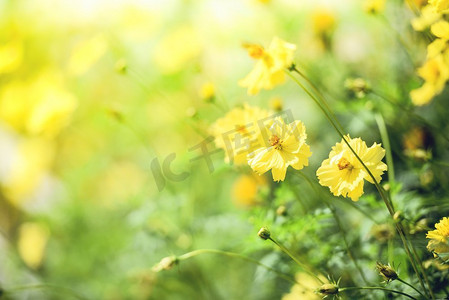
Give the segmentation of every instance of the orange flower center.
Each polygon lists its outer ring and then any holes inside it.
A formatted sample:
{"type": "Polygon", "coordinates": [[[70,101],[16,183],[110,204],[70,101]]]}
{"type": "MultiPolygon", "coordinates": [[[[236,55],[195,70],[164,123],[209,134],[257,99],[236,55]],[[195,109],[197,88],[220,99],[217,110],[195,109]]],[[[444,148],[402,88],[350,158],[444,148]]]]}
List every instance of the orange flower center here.
{"type": "Polygon", "coordinates": [[[274,135],[273,135],[269,138],[269,142],[271,146],[276,147],[274,148],[278,150],[282,149],[282,145],[281,144],[282,142],[278,136],[274,135]]]}
{"type": "Polygon", "coordinates": [[[255,59],[259,59],[263,57],[265,53],[264,49],[262,46],[254,44],[244,44],[244,47],[247,49],[249,56],[255,59]]]}
{"type": "Polygon", "coordinates": [[[352,167],[348,160],[343,157],[339,160],[337,165],[338,165],[339,170],[342,170],[348,168],[352,168],[352,167]]]}

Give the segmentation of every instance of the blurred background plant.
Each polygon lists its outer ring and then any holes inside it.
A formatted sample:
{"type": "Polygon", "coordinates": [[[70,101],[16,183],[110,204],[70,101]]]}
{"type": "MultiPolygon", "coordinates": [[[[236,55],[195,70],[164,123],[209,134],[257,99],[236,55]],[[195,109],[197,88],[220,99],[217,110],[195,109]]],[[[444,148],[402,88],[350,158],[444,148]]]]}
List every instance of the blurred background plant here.
{"type": "MultiPolygon", "coordinates": [[[[420,284],[403,248],[395,223],[400,222],[420,261],[436,299],[448,296],[447,242],[449,231],[443,217],[449,216],[448,91],[444,88],[449,76],[447,42],[449,37],[443,1],[379,1],[197,0],[98,1],[0,0],[0,299],[316,299],[338,295],[335,284],[341,287],[340,297],[350,299],[372,299],[405,297],[387,290],[363,290],[356,287],[384,287],[375,263],[394,268],[400,279],[418,288],[420,284]],[[392,219],[373,185],[367,184],[358,202],[334,196],[317,182],[316,171],[333,146],[341,139],[312,100],[287,76],[284,85],[251,96],[237,83],[248,74],[254,64],[243,45],[256,44],[267,48],[275,35],[296,46],[293,61],[324,96],[346,132],[368,144],[383,143],[388,169],[381,182],[397,211],[392,219]],[[249,105],[271,112],[287,112],[305,124],[312,154],[307,167],[300,171],[290,168],[284,181],[274,182],[269,171],[259,177],[249,166],[225,163],[225,152],[215,148],[210,136],[212,124],[234,109],[249,105]],[[299,266],[269,241],[260,240],[256,233],[264,225],[304,266],[299,266]],[[430,240],[425,238],[428,231],[437,231],[430,240]],[[198,249],[210,249],[219,251],[192,252],[198,249]],[[204,156],[202,149],[208,149],[210,156],[204,156]]],[[[393,279],[386,288],[421,297],[413,288],[393,279]]]]}

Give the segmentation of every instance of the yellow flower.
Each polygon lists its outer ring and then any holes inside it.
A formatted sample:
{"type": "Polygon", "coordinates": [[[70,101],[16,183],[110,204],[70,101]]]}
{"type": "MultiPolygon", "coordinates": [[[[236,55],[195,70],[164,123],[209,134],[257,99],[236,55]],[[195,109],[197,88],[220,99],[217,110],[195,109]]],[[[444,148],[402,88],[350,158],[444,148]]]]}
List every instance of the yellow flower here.
{"type": "MultiPolygon", "coordinates": [[[[318,300],[323,298],[315,292],[317,284],[321,284],[317,279],[306,273],[297,273],[295,277],[297,284],[293,285],[291,289],[290,293],[283,295],[282,300],[318,300]]],[[[328,281],[323,275],[317,275],[324,283],[328,281]]]]}
{"type": "Polygon", "coordinates": [[[258,107],[252,107],[246,104],[245,104],[243,108],[235,108],[226,114],[225,117],[219,119],[210,127],[210,132],[215,138],[215,143],[217,147],[225,150],[225,161],[228,163],[233,163],[237,165],[247,164],[247,154],[254,150],[253,147],[257,140],[257,132],[258,122],[267,119],[269,116],[269,112],[258,107]]]}
{"type": "Polygon", "coordinates": [[[232,198],[234,202],[238,205],[243,206],[249,206],[253,205],[257,203],[257,195],[260,188],[266,184],[264,177],[256,176],[253,174],[251,175],[242,175],[237,179],[233,185],[232,190],[232,198]]]}
{"type": "Polygon", "coordinates": [[[381,13],[384,10],[385,6],[385,0],[366,0],[364,4],[364,8],[365,12],[375,14],[381,13]]]}
{"type": "Polygon", "coordinates": [[[442,12],[448,9],[449,9],[449,0],[429,0],[429,4],[438,12],[442,12]]]}
{"type": "Polygon", "coordinates": [[[199,94],[202,99],[206,101],[212,101],[215,96],[215,87],[213,83],[209,82],[207,82],[202,85],[199,91],[199,94]]]}
{"type": "MultiPolygon", "coordinates": [[[[319,183],[323,186],[329,187],[331,192],[336,196],[342,195],[345,197],[349,197],[356,202],[363,193],[364,179],[373,184],[374,182],[363,166],[349,148],[347,144],[343,140],[333,147],[328,159],[324,160],[317,172],[319,183]]],[[[349,135],[346,135],[345,138],[370,171],[377,182],[380,182],[383,172],[387,170],[387,165],[381,161],[385,154],[385,150],[379,144],[374,143],[369,149],[364,141],[359,138],[351,139],[349,135]]]]}
{"type": "Polygon", "coordinates": [[[312,16],[312,19],[313,29],[316,35],[324,35],[332,32],[335,27],[336,21],[334,14],[330,11],[324,9],[320,9],[320,10],[315,11],[312,16]]]}
{"type": "Polygon", "coordinates": [[[423,31],[426,29],[441,18],[441,14],[440,14],[436,12],[435,11],[432,6],[428,5],[421,9],[421,15],[411,21],[412,26],[414,30],[419,31],[423,31]]]}
{"type": "Polygon", "coordinates": [[[293,54],[297,47],[293,44],[288,43],[276,37],[272,41],[268,49],[265,49],[261,46],[252,44],[248,45],[245,45],[251,57],[258,60],[253,70],[243,79],[238,83],[243,87],[248,87],[248,95],[254,95],[258,93],[260,89],[271,89],[275,86],[281,84],[285,81],[285,77],[284,70],[289,67],[290,67],[293,61],[293,54]]]}
{"type": "Polygon", "coordinates": [[[411,91],[410,95],[413,103],[418,106],[424,105],[430,102],[431,99],[436,95],[442,92],[446,83],[449,78],[449,66],[446,60],[442,54],[440,54],[435,57],[427,60],[425,64],[420,68],[418,69],[418,73],[425,81],[422,87],[411,91]]]}
{"type": "Polygon", "coordinates": [[[50,234],[48,228],[44,226],[37,223],[31,222],[21,224],[19,229],[18,246],[18,251],[25,264],[31,268],[36,269],[40,267],[44,258],[45,250],[50,234]]]}
{"type": "Polygon", "coordinates": [[[432,231],[428,231],[426,238],[430,239],[430,240],[427,246],[428,250],[435,253],[440,254],[445,253],[449,253],[449,243],[448,245],[449,237],[449,217],[445,217],[438,223],[434,225],[436,229],[432,231]]]}
{"type": "Polygon", "coordinates": [[[260,147],[256,150],[248,155],[248,162],[252,169],[258,174],[262,174],[272,169],[272,176],[274,181],[284,181],[288,166],[292,166],[295,169],[299,170],[308,165],[308,159],[311,155],[310,148],[305,142],[307,136],[305,130],[304,124],[300,121],[295,121],[290,124],[285,124],[282,118],[278,117],[263,128],[262,127],[259,142],[260,147]]]}

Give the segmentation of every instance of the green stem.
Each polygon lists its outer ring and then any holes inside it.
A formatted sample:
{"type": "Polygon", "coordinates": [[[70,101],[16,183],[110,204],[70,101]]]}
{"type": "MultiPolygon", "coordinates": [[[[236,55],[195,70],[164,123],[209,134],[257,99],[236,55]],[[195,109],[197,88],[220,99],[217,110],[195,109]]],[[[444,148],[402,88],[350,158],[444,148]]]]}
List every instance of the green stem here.
{"type": "Polygon", "coordinates": [[[307,266],[301,262],[284,246],[280,243],[278,242],[270,236],[268,239],[274,243],[277,246],[293,260],[307,273],[317,279],[320,283],[324,284],[324,282],[307,266]]]}
{"type": "Polygon", "coordinates": [[[297,284],[296,280],[295,280],[284,274],[276,270],[271,267],[264,264],[256,260],[240,254],[236,253],[213,249],[198,249],[200,250],[195,250],[177,257],[178,260],[185,260],[198,255],[205,254],[217,254],[225,256],[234,258],[238,258],[246,261],[260,266],[276,274],[280,277],[294,284],[297,284]]]}
{"type": "Polygon", "coordinates": [[[64,287],[51,284],[46,284],[44,283],[42,284],[26,285],[13,287],[11,288],[4,288],[3,291],[3,295],[6,295],[25,290],[36,289],[51,289],[63,291],[64,293],[73,297],[77,299],[83,300],[87,299],[77,294],[76,292],[69,288],[64,287]]]}
{"type": "Polygon", "coordinates": [[[353,290],[380,290],[398,294],[405,296],[411,299],[417,300],[418,299],[406,293],[399,291],[385,288],[381,287],[346,287],[344,288],[339,288],[339,292],[341,292],[353,290]]]}
{"type": "MultiPolygon", "coordinates": [[[[365,276],[363,271],[355,258],[355,257],[350,249],[348,241],[347,242],[346,232],[343,228],[341,221],[338,215],[337,215],[335,207],[330,204],[325,197],[322,197],[323,201],[326,205],[331,211],[334,218],[337,224],[342,235],[348,256],[351,259],[359,273],[363,281],[367,284],[368,284],[368,282],[365,276]]],[[[320,198],[320,191],[318,191],[310,180],[306,175],[301,172],[298,172],[309,184],[315,191],[320,198]]]]}
{"type": "Polygon", "coordinates": [[[388,133],[383,116],[379,113],[376,113],[375,116],[376,122],[378,126],[381,137],[384,147],[386,151],[386,160],[388,168],[388,177],[390,185],[390,188],[393,188],[395,180],[395,176],[394,167],[391,148],[388,133]]]}
{"type": "Polygon", "coordinates": [[[425,298],[427,297],[421,293],[423,292],[421,292],[416,288],[412,285],[398,277],[397,280],[410,287],[417,292],[422,296],[425,298]]]}
{"type": "MultiPolygon", "coordinates": [[[[306,89],[304,85],[289,72],[287,74],[306,92],[319,107],[322,111],[328,120],[354,155],[368,173],[385,204],[392,218],[393,218],[395,212],[391,202],[389,198],[385,194],[383,189],[380,185],[375,178],[372,173],[352,147],[346,138],[343,133],[338,127],[334,119],[336,119],[331,110],[327,111],[316,97],[306,89]]],[[[407,255],[423,289],[427,294],[427,290],[421,277],[415,262],[413,255],[411,254],[407,239],[406,239],[403,227],[401,223],[397,221],[396,228],[399,234],[405,250],[407,255]]]]}

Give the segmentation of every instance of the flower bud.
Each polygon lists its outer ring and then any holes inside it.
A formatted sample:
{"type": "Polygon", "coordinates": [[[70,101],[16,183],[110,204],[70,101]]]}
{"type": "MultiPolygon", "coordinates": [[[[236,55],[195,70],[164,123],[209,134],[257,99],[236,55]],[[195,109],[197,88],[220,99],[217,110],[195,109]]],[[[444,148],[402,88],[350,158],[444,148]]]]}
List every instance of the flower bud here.
{"type": "Polygon", "coordinates": [[[376,267],[380,274],[387,282],[387,283],[394,280],[398,278],[398,275],[394,269],[389,265],[385,265],[379,262],[377,262],[376,267]]]}
{"type": "Polygon", "coordinates": [[[276,211],[276,214],[279,216],[286,216],[287,214],[287,210],[286,206],[282,205],[278,207],[276,211]]]}
{"type": "Polygon", "coordinates": [[[333,283],[326,283],[328,284],[323,284],[317,291],[322,295],[326,296],[329,295],[336,295],[339,291],[339,286],[333,283]]]}
{"type": "Polygon", "coordinates": [[[178,259],[176,256],[169,256],[164,258],[159,262],[159,263],[154,266],[153,266],[152,270],[155,272],[159,272],[165,270],[169,270],[180,261],[178,259]]]}
{"type": "Polygon", "coordinates": [[[393,216],[393,220],[396,222],[400,222],[405,219],[404,218],[402,211],[399,210],[398,212],[397,210],[393,216]]]}
{"type": "Polygon", "coordinates": [[[269,230],[265,227],[263,227],[259,230],[258,235],[261,239],[265,240],[269,239],[271,234],[269,230]]]}

